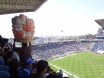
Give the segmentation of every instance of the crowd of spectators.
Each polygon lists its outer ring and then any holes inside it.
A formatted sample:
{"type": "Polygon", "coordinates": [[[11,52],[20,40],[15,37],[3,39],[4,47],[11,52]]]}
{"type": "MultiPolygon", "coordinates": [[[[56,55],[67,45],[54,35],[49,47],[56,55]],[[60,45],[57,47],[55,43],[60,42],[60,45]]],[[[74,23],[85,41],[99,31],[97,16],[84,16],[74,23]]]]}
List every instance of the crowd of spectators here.
{"type": "Polygon", "coordinates": [[[97,52],[98,50],[103,51],[104,51],[104,42],[100,41],[102,42],[96,42],[93,47],[92,50],[92,51],[97,52]]]}
{"type": "Polygon", "coordinates": [[[5,44],[0,44],[0,78],[54,78],[52,77],[57,78],[62,78],[62,76],[61,76],[57,73],[52,71],[52,70],[48,64],[48,63],[47,61],[43,59],[39,60],[38,61],[34,59],[35,60],[31,59],[33,58],[27,57],[24,59],[24,63],[23,61],[21,65],[20,57],[20,53],[16,51],[15,50],[12,44],[7,42],[3,43],[5,44]]]}
{"type": "Polygon", "coordinates": [[[32,58],[30,57],[26,57],[23,61],[21,65],[20,61],[21,63],[20,55],[21,53],[15,50],[12,44],[10,43],[0,44],[0,78],[60,78],[64,77],[62,75],[62,70],[60,70],[60,73],[57,73],[53,71],[52,70],[48,64],[47,60],[51,58],[52,59],[56,58],[53,56],[57,56],[59,57],[64,55],[68,53],[70,53],[68,54],[76,52],[91,51],[104,50],[104,42],[95,42],[91,41],[93,42],[87,41],[67,41],[65,42],[57,42],[51,43],[53,42],[48,43],[35,45],[31,45],[32,53],[32,58]],[[58,75],[61,74],[60,76],[58,75]]]}
{"type": "Polygon", "coordinates": [[[60,75],[58,75],[58,73],[52,71],[52,70],[48,64],[49,63],[45,60],[37,60],[39,61],[34,60],[31,58],[27,57],[24,61],[22,65],[20,64],[20,60],[19,56],[20,56],[19,52],[17,52],[13,51],[12,46],[9,45],[11,44],[4,44],[0,46],[1,47],[0,52],[0,78],[51,78],[55,77],[53,78],[62,78],[62,76],[60,77],[60,75]]]}
{"type": "Polygon", "coordinates": [[[56,55],[63,55],[68,52],[68,53],[72,52],[70,53],[75,52],[80,52],[87,51],[91,51],[93,46],[95,42],[88,42],[74,41],[66,41],[68,42],[63,42],[49,43],[44,44],[34,45],[32,47],[32,52],[33,50],[32,55],[33,58],[38,60],[42,59],[46,60],[56,55]]]}

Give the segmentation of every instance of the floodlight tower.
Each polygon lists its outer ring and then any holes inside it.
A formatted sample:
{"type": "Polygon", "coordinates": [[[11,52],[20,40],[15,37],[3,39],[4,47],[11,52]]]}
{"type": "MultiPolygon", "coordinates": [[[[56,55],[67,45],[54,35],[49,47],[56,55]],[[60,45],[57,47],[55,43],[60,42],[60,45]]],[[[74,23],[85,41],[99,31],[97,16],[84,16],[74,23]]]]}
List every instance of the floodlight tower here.
{"type": "Polygon", "coordinates": [[[104,19],[98,19],[94,21],[96,22],[96,23],[102,27],[100,28],[99,28],[97,33],[96,36],[97,39],[104,40],[104,19]]]}

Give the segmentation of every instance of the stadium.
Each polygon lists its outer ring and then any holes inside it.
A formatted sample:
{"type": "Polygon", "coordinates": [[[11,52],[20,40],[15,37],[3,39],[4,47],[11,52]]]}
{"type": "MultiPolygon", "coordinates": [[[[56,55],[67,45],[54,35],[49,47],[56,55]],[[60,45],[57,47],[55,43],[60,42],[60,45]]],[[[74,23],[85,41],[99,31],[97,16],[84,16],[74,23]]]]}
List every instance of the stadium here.
{"type": "Polygon", "coordinates": [[[38,60],[42,59],[50,61],[49,62],[49,63],[55,71],[59,71],[57,70],[61,69],[71,78],[93,78],[91,77],[98,78],[103,78],[104,76],[103,65],[104,67],[103,63],[104,59],[103,60],[104,56],[104,42],[103,38],[104,38],[103,26],[104,24],[100,23],[104,20],[96,20],[96,22],[102,27],[100,28],[99,28],[97,33],[96,35],[96,39],[90,40],[80,40],[76,41],[74,40],[70,41],[56,42],[45,43],[34,45],[33,46],[33,53],[32,55],[34,59],[38,60]]]}
{"type": "MultiPolygon", "coordinates": [[[[61,38],[53,37],[48,39],[50,40],[47,40],[47,38],[32,39],[34,40],[31,42],[32,46],[32,52],[31,54],[34,61],[44,60],[48,62],[49,65],[53,71],[51,72],[58,73],[60,69],[61,71],[62,69],[63,74],[62,78],[104,78],[104,70],[103,72],[104,66],[104,19],[98,19],[94,21],[101,26],[98,30],[96,36],[97,37],[93,39],[89,39],[67,40],[69,39],[65,40],[64,41],[65,37],[64,36],[63,40],[57,40],[61,38]]],[[[35,4],[36,3],[38,3],[34,6],[29,6],[28,4],[28,7],[24,6],[21,6],[21,10],[19,7],[19,5],[17,5],[17,9],[19,9],[20,10],[14,10],[14,8],[10,4],[9,10],[1,10],[0,13],[1,14],[15,13],[22,12],[28,12],[35,11],[47,0],[39,0],[39,3],[38,0],[33,0],[35,4]]],[[[18,78],[13,76],[16,74],[12,72],[12,74],[9,69],[7,69],[6,72],[5,77],[2,77],[1,74],[2,74],[1,71],[0,71],[0,78],[18,78]],[[10,75],[7,74],[8,71],[7,70],[9,70],[10,75]]],[[[11,72],[12,71],[14,71],[15,66],[19,65],[16,63],[11,63],[11,72]],[[14,66],[13,68],[12,66],[13,64],[14,66]]],[[[8,50],[7,47],[12,48],[12,46],[14,40],[12,39],[9,40],[12,44],[7,44],[6,49],[7,50],[8,50]]],[[[17,42],[16,46],[19,47],[21,47],[21,43],[19,43],[17,42]]],[[[4,9],[5,9],[7,5],[8,7],[9,5],[5,4],[3,5],[6,6],[1,8],[4,9]]],[[[0,42],[0,47],[2,47],[1,42],[2,44],[2,39],[0,42]]],[[[0,58],[0,65],[1,63],[2,62],[0,58]]],[[[22,0],[19,2],[22,4],[22,0]]],[[[8,0],[6,3],[10,3],[8,0]]],[[[0,67],[0,70],[2,70],[4,69],[2,69],[0,67]]],[[[28,1],[24,2],[27,3],[28,3],[28,1]]],[[[32,1],[29,3],[32,4],[32,1]]],[[[12,0],[12,3],[14,3],[12,0]]],[[[28,62],[30,60],[29,58],[28,62]]],[[[1,54],[0,57],[1,59],[1,54]]],[[[14,57],[15,58],[18,56],[14,57]]],[[[23,77],[26,78],[28,77],[23,77]]],[[[29,77],[32,78],[34,77],[29,77]]],[[[10,66],[9,64],[8,66],[10,66]]],[[[2,4],[2,1],[1,2],[2,4]]]]}
{"type": "MultiPolygon", "coordinates": [[[[63,72],[63,78],[92,78],[92,77],[97,78],[102,78],[104,77],[104,73],[103,69],[104,63],[103,64],[104,58],[104,44],[103,39],[100,38],[100,39],[97,38],[98,36],[99,28],[96,36],[96,38],[97,39],[89,40],[76,40],[59,41],[55,40],[55,42],[53,37],[53,40],[50,42],[45,42],[44,39],[41,41],[39,39],[39,42],[33,43],[38,40],[33,41],[32,46],[32,58],[36,61],[43,60],[47,60],[49,64],[54,72],[58,72],[61,69],[63,72]]],[[[20,45],[21,44],[16,44],[19,45],[20,45]]],[[[99,36],[102,37],[104,36],[99,36]]],[[[19,47],[21,46],[17,46],[19,47]]]]}

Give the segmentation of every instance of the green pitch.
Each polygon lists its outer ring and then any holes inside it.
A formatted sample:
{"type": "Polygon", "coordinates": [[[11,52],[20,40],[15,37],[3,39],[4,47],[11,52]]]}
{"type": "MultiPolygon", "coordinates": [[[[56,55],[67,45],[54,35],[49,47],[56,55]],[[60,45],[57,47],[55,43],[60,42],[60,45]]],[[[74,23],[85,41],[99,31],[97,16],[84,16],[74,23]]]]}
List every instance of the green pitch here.
{"type": "MultiPolygon", "coordinates": [[[[51,65],[50,66],[55,70],[58,71],[56,70],[60,70],[53,66],[52,65],[54,65],[70,73],[79,77],[80,78],[104,78],[104,55],[92,53],[90,52],[82,52],[80,53],[75,53],[71,55],[63,57],[64,58],[60,58],[55,60],[51,60],[50,59],[49,64],[53,64],[51,65]]],[[[75,78],[69,74],[67,74],[71,77],[69,78],[75,78]]]]}

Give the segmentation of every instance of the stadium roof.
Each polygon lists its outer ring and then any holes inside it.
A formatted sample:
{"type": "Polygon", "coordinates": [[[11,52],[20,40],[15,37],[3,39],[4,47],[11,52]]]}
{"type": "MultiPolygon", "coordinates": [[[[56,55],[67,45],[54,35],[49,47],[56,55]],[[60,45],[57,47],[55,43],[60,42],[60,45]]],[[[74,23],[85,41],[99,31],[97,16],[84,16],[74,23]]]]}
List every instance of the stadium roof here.
{"type": "Polygon", "coordinates": [[[37,10],[43,3],[47,1],[48,0],[0,0],[0,15],[5,14],[17,13],[26,12],[32,12],[37,10]]]}
{"type": "Polygon", "coordinates": [[[94,21],[101,26],[103,29],[104,27],[104,19],[98,19],[94,21]]]}

